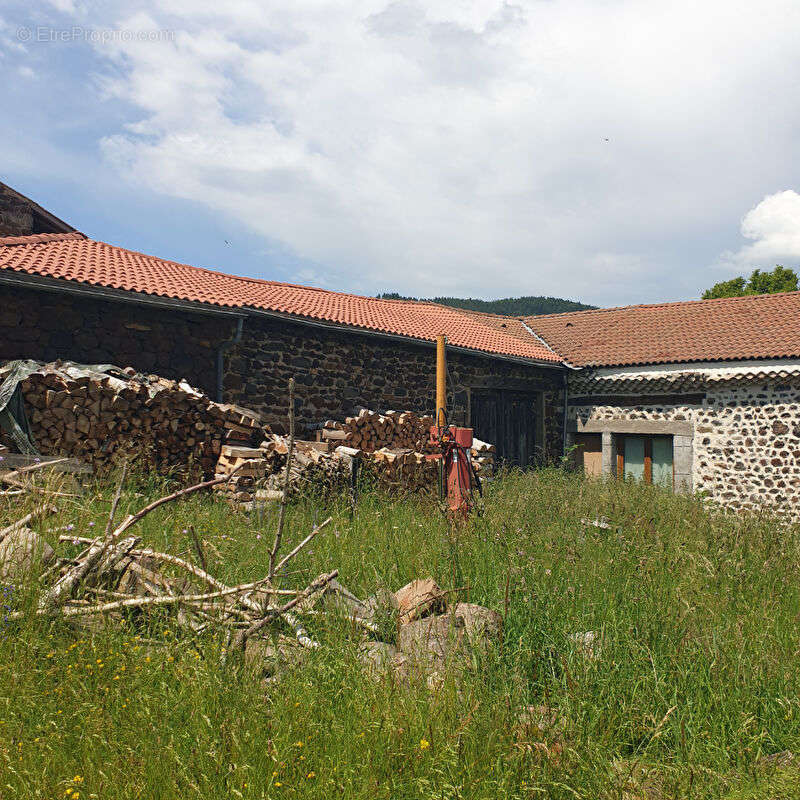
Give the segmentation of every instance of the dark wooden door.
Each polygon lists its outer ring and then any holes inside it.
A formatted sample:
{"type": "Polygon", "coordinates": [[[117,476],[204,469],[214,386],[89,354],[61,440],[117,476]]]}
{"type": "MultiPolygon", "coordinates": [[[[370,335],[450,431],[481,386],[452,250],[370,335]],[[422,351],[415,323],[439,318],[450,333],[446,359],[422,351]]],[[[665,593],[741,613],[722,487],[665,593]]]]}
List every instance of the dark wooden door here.
{"type": "Polygon", "coordinates": [[[506,392],[499,390],[473,392],[471,400],[471,425],[477,438],[496,445],[498,460],[514,465],[525,466],[531,465],[536,459],[537,402],[539,397],[536,393],[506,392]]]}
{"type": "Polygon", "coordinates": [[[473,393],[471,399],[471,425],[475,437],[485,442],[496,445],[498,458],[500,457],[501,439],[501,404],[499,391],[489,392],[473,393]]]}

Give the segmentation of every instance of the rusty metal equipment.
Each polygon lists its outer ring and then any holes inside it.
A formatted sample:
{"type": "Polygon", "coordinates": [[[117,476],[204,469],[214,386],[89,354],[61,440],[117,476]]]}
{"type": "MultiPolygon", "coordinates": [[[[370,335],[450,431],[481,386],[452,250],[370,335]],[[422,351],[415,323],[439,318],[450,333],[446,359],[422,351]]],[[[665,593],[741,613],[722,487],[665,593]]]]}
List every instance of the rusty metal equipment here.
{"type": "Polygon", "coordinates": [[[440,334],[437,339],[436,394],[435,424],[430,429],[431,443],[441,451],[431,457],[440,461],[440,493],[446,496],[448,510],[454,517],[466,519],[472,507],[472,484],[474,473],[470,460],[473,432],[471,428],[456,427],[447,423],[446,390],[446,342],[444,334],[440,334]]]}

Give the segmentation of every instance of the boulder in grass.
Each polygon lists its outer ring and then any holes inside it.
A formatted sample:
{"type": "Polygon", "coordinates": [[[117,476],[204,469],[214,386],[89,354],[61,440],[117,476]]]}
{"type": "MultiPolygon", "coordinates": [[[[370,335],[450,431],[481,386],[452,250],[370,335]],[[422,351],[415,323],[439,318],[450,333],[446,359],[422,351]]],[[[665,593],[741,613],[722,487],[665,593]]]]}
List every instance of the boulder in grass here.
{"type": "Polygon", "coordinates": [[[278,678],[287,669],[296,669],[304,664],[309,654],[308,650],[300,646],[294,638],[282,635],[269,640],[256,637],[252,637],[247,640],[244,658],[245,665],[258,677],[265,679],[271,679],[278,678]]]}
{"type": "Polygon", "coordinates": [[[415,620],[444,611],[446,606],[444,593],[432,578],[413,580],[395,593],[401,625],[405,625],[415,620]]]}
{"type": "Polygon", "coordinates": [[[467,635],[473,645],[494,641],[498,643],[503,639],[503,618],[499,613],[483,606],[469,603],[457,603],[452,610],[456,617],[463,619],[464,627],[467,635]]]}
{"type": "Polygon", "coordinates": [[[501,616],[492,610],[472,604],[459,603],[443,614],[414,620],[401,628],[398,641],[399,649],[413,662],[428,670],[440,671],[447,665],[470,661],[473,654],[485,651],[502,640],[503,625],[501,616]]]}
{"type": "Polygon", "coordinates": [[[358,656],[364,667],[367,674],[374,678],[379,679],[391,674],[398,680],[403,682],[409,678],[409,660],[407,656],[399,651],[395,646],[384,642],[374,641],[366,641],[359,647],[358,656]]]}
{"type": "Polygon", "coordinates": [[[0,543],[0,582],[7,583],[15,583],[29,574],[36,574],[54,558],[54,552],[50,545],[35,532],[28,528],[21,528],[7,534],[0,543]]]}

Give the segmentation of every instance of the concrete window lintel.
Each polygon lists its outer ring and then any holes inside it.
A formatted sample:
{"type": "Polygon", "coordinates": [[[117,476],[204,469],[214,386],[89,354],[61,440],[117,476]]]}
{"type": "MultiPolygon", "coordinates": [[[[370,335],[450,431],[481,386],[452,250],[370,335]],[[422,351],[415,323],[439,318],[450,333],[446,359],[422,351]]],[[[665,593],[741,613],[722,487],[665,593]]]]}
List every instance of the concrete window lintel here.
{"type": "Polygon", "coordinates": [[[693,437],[694,431],[694,423],[687,421],[636,420],[620,419],[608,419],[583,421],[578,419],[576,425],[573,429],[574,433],[648,434],[661,434],[677,436],[686,436],[693,437]]]}

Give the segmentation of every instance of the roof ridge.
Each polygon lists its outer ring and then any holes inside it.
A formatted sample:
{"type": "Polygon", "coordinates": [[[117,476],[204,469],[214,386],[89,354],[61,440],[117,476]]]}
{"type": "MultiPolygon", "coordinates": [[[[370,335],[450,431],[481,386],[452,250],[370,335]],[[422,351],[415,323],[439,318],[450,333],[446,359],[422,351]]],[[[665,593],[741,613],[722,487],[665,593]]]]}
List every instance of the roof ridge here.
{"type": "Polygon", "coordinates": [[[300,289],[330,295],[355,298],[389,304],[432,307],[456,313],[498,320],[524,322],[528,317],[517,315],[508,315],[453,306],[427,299],[399,298],[385,298],[329,289],[290,282],[234,274],[207,267],[198,266],[124,247],[97,239],[92,239],[79,231],[60,234],[33,234],[22,236],[0,237],[0,246],[8,246],[43,243],[62,240],[81,239],[116,250],[120,250],[147,258],[152,258],[164,263],[247,283],[300,289]]]}
{"type": "Polygon", "coordinates": [[[536,319],[550,319],[562,317],[573,317],[578,315],[582,316],[620,311],[666,307],[689,306],[696,306],[702,304],[713,304],[726,302],[750,300],[760,300],[768,298],[775,298],[794,295],[800,295],[800,290],[786,292],[755,294],[721,298],[714,298],[677,301],[669,301],[657,303],[639,304],[561,312],[539,315],[527,315],[521,318],[527,322],[536,319]]]}
{"type": "Polygon", "coordinates": [[[392,300],[260,278],[232,274],[171,260],[86,237],[82,234],[47,234],[8,238],[0,241],[20,247],[0,247],[5,254],[0,261],[0,268],[142,293],[194,301],[215,306],[270,311],[310,319],[325,320],[353,328],[395,333],[410,339],[432,340],[438,332],[452,337],[452,344],[470,350],[543,362],[560,363],[558,355],[527,330],[518,318],[466,310],[429,301],[409,300],[392,300]]]}
{"type": "Polygon", "coordinates": [[[451,312],[512,321],[522,321],[521,317],[497,314],[492,312],[475,311],[435,302],[431,300],[384,298],[341,291],[277,280],[239,275],[205,267],[192,265],[172,259],[168,259],[95,239],[91,239],[82,234],[78,237],[74,237],[70,234],[51,234],[55,237],[68,238],[83,238],[100,245],[118,250],[123,250],[147,258],[154,258],[162,262],[193,270],[200,271],[213,275],[248,283],[300,289],[330,295],[355,298],[389,304],[423,306],[447,310],[451,312]]]}
{"type": "Polygon", "coordinates": [[[64,233],[47,233],[20,235],[0,237],[0,246],[13,246],[37,244],[66,240],[89,240],[86,235],[78,231],[72,231],[64,233]]]}

